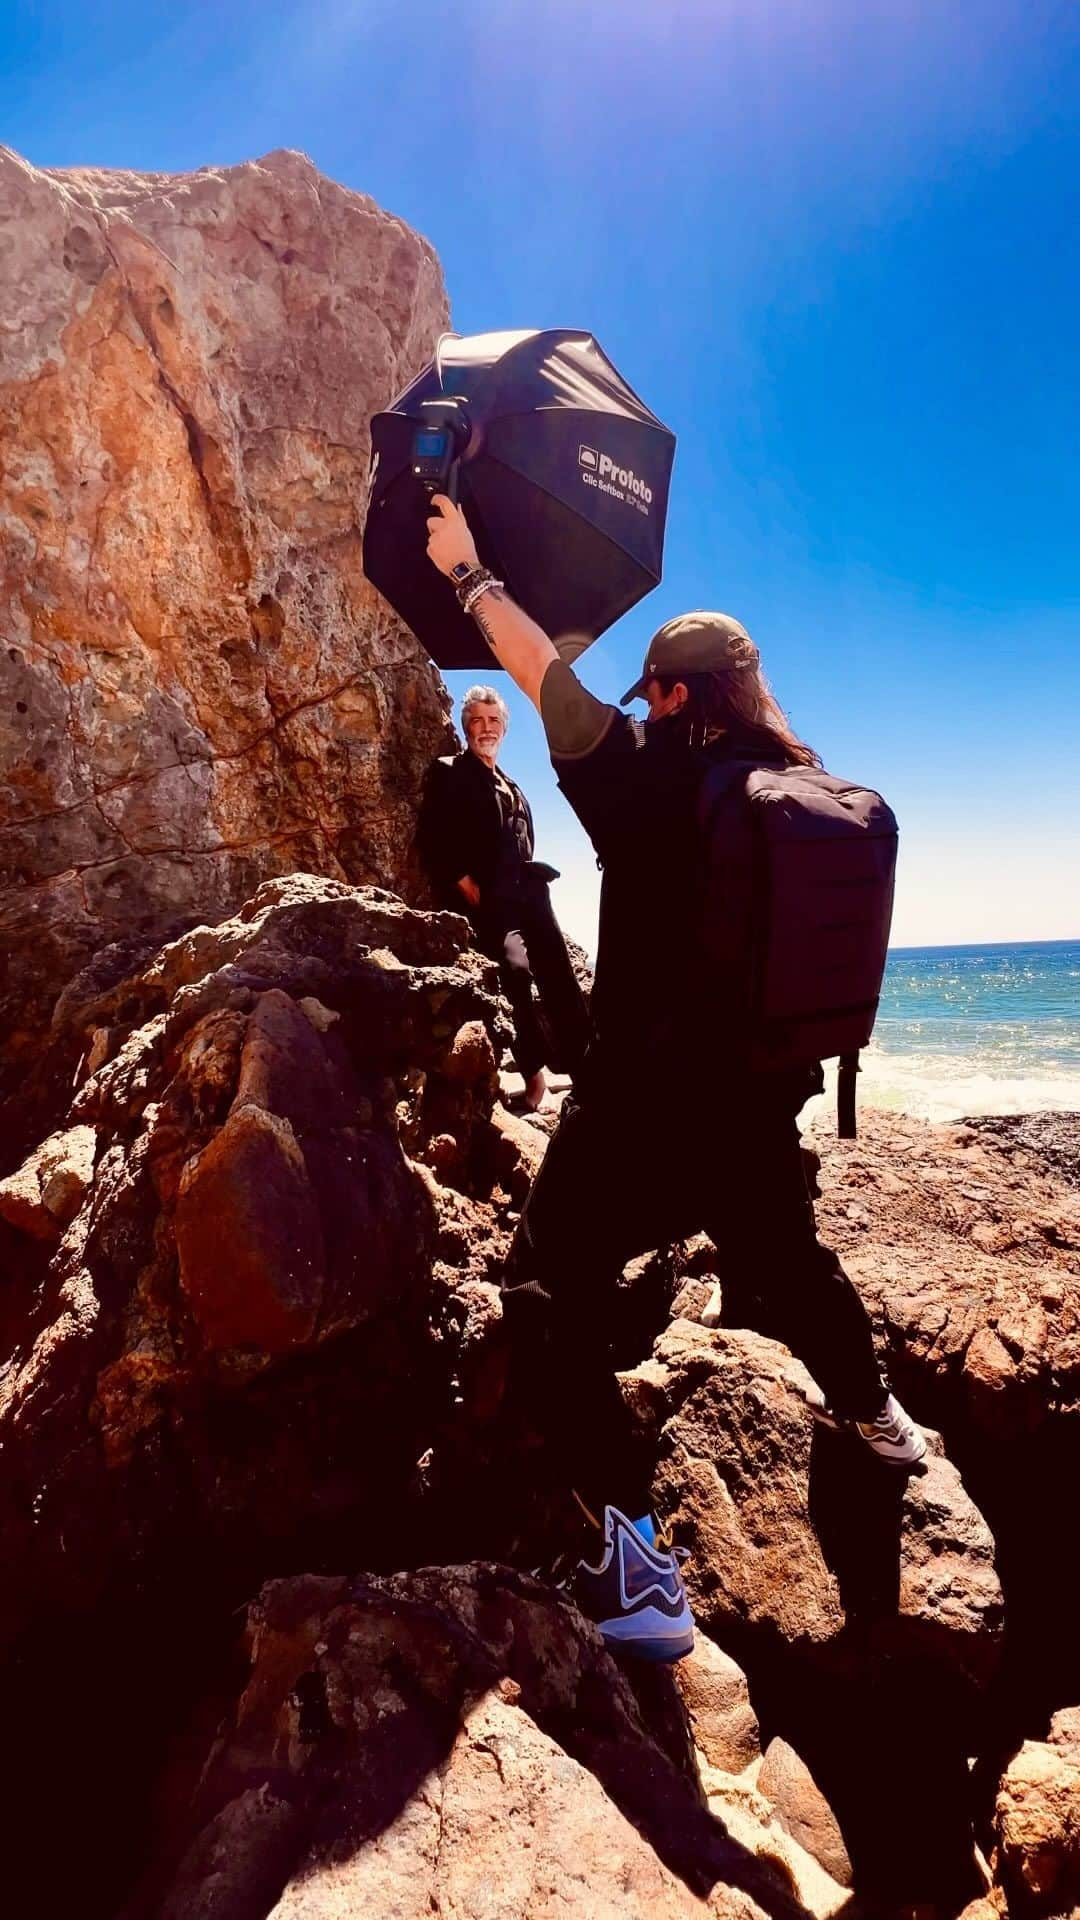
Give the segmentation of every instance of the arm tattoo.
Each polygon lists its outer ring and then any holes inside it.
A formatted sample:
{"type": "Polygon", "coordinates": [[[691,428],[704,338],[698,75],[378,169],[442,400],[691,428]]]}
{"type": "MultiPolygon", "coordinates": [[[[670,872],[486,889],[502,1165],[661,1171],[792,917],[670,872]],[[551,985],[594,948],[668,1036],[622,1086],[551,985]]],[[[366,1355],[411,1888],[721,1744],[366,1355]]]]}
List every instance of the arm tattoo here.
{"type": "Polygon", "coordinates": [[[485,617],[485,603],[492,600],[501,601],[506,597],[498,586],[492,586],[485,591],[472,608],[472,616],[490,647],[494,647],[495,642],[490,623],[485,617]]]}

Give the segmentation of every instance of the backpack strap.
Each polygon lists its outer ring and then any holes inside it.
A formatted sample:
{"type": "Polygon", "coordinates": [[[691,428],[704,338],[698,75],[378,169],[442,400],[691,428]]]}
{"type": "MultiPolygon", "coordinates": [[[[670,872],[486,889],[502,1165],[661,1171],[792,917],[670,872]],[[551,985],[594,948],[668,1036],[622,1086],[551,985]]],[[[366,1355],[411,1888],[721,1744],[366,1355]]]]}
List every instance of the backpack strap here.
{"type": "Polygon", "coordinates": [[[717,808],[738,788],[745,788],[746,778],[761,765],[757,760],[733,757],[728,751],[720,751],[715,747],[698,750],[702,781],[702,824],[708,827],[717,808]],[[704,790],[708,782],[708,806],[704,806],[704,790]]]}
{"type": "Polygon", "coordinates": [[[860,1070],[858,1051],[840,1056],[837,1089],[837,1123],[838,1137],[842,1139],[853,1139],[857,1137],[856,1109],[856,1077],[860,1070]]]}

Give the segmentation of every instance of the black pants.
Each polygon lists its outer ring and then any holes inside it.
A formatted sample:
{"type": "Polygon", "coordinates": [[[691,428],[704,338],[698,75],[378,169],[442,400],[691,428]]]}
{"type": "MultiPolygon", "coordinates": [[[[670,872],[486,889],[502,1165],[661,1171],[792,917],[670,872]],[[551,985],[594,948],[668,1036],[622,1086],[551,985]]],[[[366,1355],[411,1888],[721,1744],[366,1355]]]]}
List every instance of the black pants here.
{"type": "Polygon", "coordinates": [[[768,1329],[801,1359],[835,1409],[854,1418],[874,1418],[888,1391],[876,1359],[869,1317],[834,1253],[818,1242],[791,1097],[765,1081],[727,1090],[713,1082],[711,1100],[700,1085],[624,1088],[567,1105],[522,1215],[508,1261],[502,1292],[512,1344],[511,1397],[552,1451],[552,1470],[596,1509],[609,1501],[635,1517],[649,1507],[648,1464],[636,1456],[634,1433],[614,1375],[610,1337],[616,1283],[627,1259],[703,1229],[717,1245],[721,1273],[762,1296],[768,1311],[768,1329]]]}
{"type": "Polygon", "coordinates": [[[472,917],[479,946],[499,963],[502,985],[513,1009],[515,1032],[513,1055],[518,1069],[527,1079],[546,1063],[549,1045],[537,1016],[532,989],[535,981],[557,1056],[550,1063],[573,1075],[578,1072],[589,1038],[589,1017],[584,997],[575,976],[563,935],[552,910],[546,885],[538,885],[521,895],[484,901],[472,917]]]}

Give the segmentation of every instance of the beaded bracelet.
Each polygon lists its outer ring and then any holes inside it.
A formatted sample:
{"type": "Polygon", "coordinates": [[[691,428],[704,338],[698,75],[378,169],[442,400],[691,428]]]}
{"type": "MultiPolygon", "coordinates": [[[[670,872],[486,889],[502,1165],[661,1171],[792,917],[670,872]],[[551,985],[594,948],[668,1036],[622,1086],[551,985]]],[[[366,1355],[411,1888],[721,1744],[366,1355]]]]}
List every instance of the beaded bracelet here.
{"type": "Polygon", "coordinates": [[[461,603],[464,611],[467,615],[472,613],[473,608],[476,603],[484,594],[493,589],[503,590],[504,583],[496,578],[489,572],[484,570],[483,577],[470,587],[461,603]]]}

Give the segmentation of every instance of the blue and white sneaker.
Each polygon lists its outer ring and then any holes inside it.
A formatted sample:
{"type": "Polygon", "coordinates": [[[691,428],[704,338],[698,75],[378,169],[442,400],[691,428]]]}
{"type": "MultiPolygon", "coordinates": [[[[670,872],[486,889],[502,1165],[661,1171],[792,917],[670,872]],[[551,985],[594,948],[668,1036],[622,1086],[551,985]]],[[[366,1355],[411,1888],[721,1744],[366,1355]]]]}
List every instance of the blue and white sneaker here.
{"type": "Polygon", "coordinates": [[[658,1544],[650,1518],[632,1522],[617,1508],[605,1506],[603,1522],[604,1550],[599,1564],[593,1566],[584,1560],[579,1561],[567,1586],[580,1610],[597,1624],[606,1644],[614,1650],[659,1662],[675,1662],[693,1651],[694,1624],[675,1552],[658,1544]]]}
{"type": "Polygon", "coordinates": [[[838,1415],[828,1406],[824,1395],[817,1386],[802,1390],[801,1396],[816,1421],[835,1430],[856,1433],[879,1458],[894,1466],[908,1470],[918,1465],[925,1457],[927,1449],[925,1437],[891,1392],[881,1412],[873,1422],[864,1422],[838,1415]]]}

